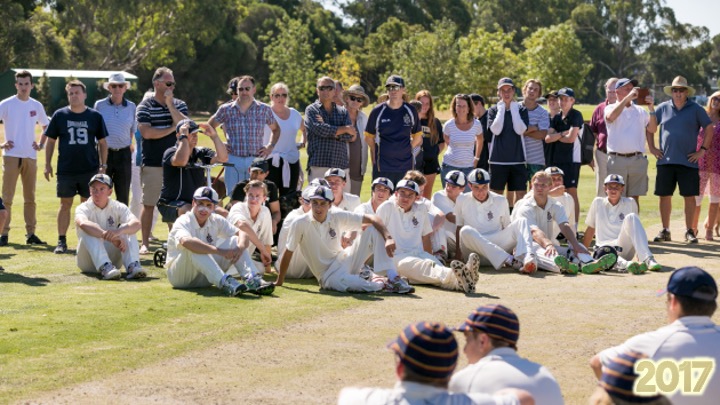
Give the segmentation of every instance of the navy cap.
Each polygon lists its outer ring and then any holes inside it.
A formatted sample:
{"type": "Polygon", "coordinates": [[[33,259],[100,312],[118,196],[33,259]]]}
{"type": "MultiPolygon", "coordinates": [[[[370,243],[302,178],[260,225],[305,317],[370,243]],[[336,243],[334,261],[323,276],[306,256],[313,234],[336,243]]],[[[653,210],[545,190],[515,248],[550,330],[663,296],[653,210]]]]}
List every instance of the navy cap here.
{"type": "Polygon", "coordinates": [[[559,168],[555,166],[552,166],[545,169],[544,172],[549,175],[559,175],[564,176],[564,172],[559,168]]]}
{"type": "Polygon", "coordinates": [[[639,83],[637,80],[625,78],[621,78],[623,79],[620,79],[616,82],[615,89],[618,89],[628,84],[628,83],[632,83],[633,87],[637,87],[639,83]]]}
{"type": "Polygon", "coordinates": [[[468,181],[472,184],[488,184],[490,181],[490,175],[485,169],[478,168],[471,171],[468,176],[468,181]]]}
{"type": "Polygon", "coordinates": [[[343,169],[337,168],[331,168],[326,171],[324,175],[325,178],[332,176],[336,176],[341,177],[345,182],[346,180],[346,173],[343,169]]]}
{"type": "Polygon", "coordinates": [[[181,128],[184,124],[189,123],[188,135],[199,131],[200,127],[193,120],[187,119],[183,119],[177,124],[176,128],[176,132],[179,133],[181,128]]]}
{"type": "Polygon", "coordinates": [[[547,99],[551,97],[556,98],[558,97],[558,92],[553,90],[554,91],[549,91],[547,94],[543,95],[543,98],[547,99]]]}
{"type": "Polygon", "coordinates": [[[616,183],[621,185],[625,185],[625,182],[622,176],[617,174],[610,174],[605,179],[603,184],[616,183]]]}
{"type": "Polygon", "coordinates": [[[670,277],[666,289],[660,293],[669,292],[677,296],[681,296],[706,301],[715,301],[718,295],[718,291],[716,283],[712,276],[701,268],[693,266],[687,266],[674,271],[670,277]],[[705,285],[707,291],[697,291],[705,285]]]}
{"type": "Polygon", "coordinates": [[[321,186],[330,187],[329,183],[323,178],[316,178],[312,180],[311,180],[309,184],[310,185],[317,186],[321,186]]]}
{"type": "Polygon", "coordinates": [[[400,86],[401,87],[405,87],[404,79],[401,76],[397,75],[392,75],[387,78],[385,85],[386,87],[392,85],[400,86]]]}
{"type": "Polygon", "coordinates": [[[394,190],[394,186],[393,182],[389,179],[385,177],[379,177],[374,180],[373,180],[371,188],[373,191],[375,187],[377,184],[384,186],[390,189],[391,192],[395,191],[394,190]]]}
{"type": "Polygon", "coordinates": [[[466,177],[464,173],[458,170],[452,170],[446,174],[445,179],[446,183],[450,183],[452,185],[460,187],[465,187],[467,183],[466,177]]]}
{"type": "Polygon", "coordinates": [[[452,374],[457,364],[458,353],[458,344],[451,330],[442,323],[421,322],[406,327],[395,340],[388,344],[388,348],[396,353],[405,367],[426,378],[440,380],[448,379],[452,374]]]}
{"type": "Polygon", "coordinates": [[[491,338],[503,341],[515,347],[519,337],[519,321],[515,313],[505,306],[493,304],[482,306],[474,310],[463,323],[456,329],[459,331],[470,331],[476,329],[488,334],[491,338]]]}
{"type": "Polygon", "coordinates": [[[227,94],[231,95],[236,94],[237,94],[237,89],[239,82],[238,78],[233,78],[228,84],[227,94]]]}
{"type": "Polygon", "coordinates": [[[268,172],[269,170],[269,163],[266,159],[262,158],[255,158],[252,162],[250,166],[250,171],[256,170],[260,170],[264,172],[268,172]]]}
{"type": "Polygon", "coordinates": [[[199,188],[194,192],[193,197],[194,200],[206,200],[210,201],[214,204],[217,204],[219,201],[219,197],[216,191],[209,187],[205,186],[199,188]]]}
{"type": "Polygon", "coordinates": [[[90,186],[91,186],[93,182],[99,182],[106,185],[110,188],[113,188],[113,182],[109,175],[103,174],[95,174],[90,180],[88,184],[90,186]]]}
{"type": "Polygon", "coordinates": [[[334,201],[334,197],[331,189],[325,186],[316,186],[309,194],[308,200],[322,200],[330,202],[334,201]]]}
{"type": "Polygon", "coordinates": [[[640,352],[632,351],[627,351],[611,359],[608,364],[604,364],[602,370],[602,375],[598,385],[604,389],[611,397],[623,400],[629,403],[647,403],[655,401],[661,398],[657,395],[647,396],[640,396],[635,393],[634,386],[636,380],[639,375],[635,373],[634,368],[635,363],[639,360],[648,357],[640,352]]]}
{"type": "Polygon", "coordinates": [[[403,188],[408,189],[414,192],[419,195],[420,193],[420,189],[418,185],[415,181],[402,179],[404,180],[399,181],[396,190],[400,188],[403,188]]]}
{"type": "Polygon", "coordinates": [[[515,88],[513,81],[509,78],[507,77],[503,77],[505,78],[501,78],[498,82],[497,88],[498,90],[505,86],[510,86],[514,88],[515,88]]]}
{"type": "Polygon", "coordinates": [[[557,93],[559,97],[562,96],[573,97],[574,99],[575,95],[574,91],[573,89],[568,87],[563,87],[565,88],[560,89],[557,93]]]}

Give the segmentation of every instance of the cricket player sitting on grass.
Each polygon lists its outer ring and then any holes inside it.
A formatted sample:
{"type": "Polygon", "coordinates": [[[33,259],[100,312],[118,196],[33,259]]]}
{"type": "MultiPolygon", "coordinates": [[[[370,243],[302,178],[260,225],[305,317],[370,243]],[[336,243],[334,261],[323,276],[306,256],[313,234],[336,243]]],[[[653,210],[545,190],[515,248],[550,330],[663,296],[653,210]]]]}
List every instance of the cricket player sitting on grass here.
{"type": "Polygon", "coordinates": [[[282,285],[295,251],[300,250],[313,274],[324,289],[346,292],[374,292],[383,291],[399,293],[411,293],[415,290],[399,276],[393,265],[383,269],[388,277],[380,277],[363,267],[372,251],[377,258],[379,252],[392,257],[395,250],[395,242],[382,222],[374,215],[366,215],[343,211],[332,207],[333,193],[327,186],[315,186],[307,195],[311,203],[311,211],[295,220],[291,225],[287,240],[287,245],[281,261],[277,285],[282,285]],[[376,232],[364,232],[360,240],[349,248],[343,249],[341,245],[341,234],[361,230],[362,224],[372,224],[376,232]]]}
{"type": "Polygon", "coordinates": [[[649,249],[647,235],[639,219],[637,201],[631,197],[623,197],[625,182],[621,175],[609,174],[604,181],[604,187],[607,197],[596,197],[591,204],[585,221],[587,228],[584,238],[584,243],[588,248],[594,235],[596,235],[596,251],[607,246],[614,248],[617,253],[617,262],[614,267],[618,272],[630,272],[634,274],[639,274],[649,270],[660,271],[663,267],[656,262],[649,249]],[[632,261],[636,253],[639,261],[632,261]]]}
{"type": "MultiPolygon", "coordinates": [[[[577,232],[577,225],[575,219],[575,206],[573,197],[566,190],[564,183],[564,172],[559,168],[555,166],[552,166],[545,169],[544,171],[551,176],[552,182],[548,195],[561,204],[565,210],[569,223],[570,228],[575,232],[577,232]]],[[[553,231],[552,235],[558,236],[558,239],[566,240],[564,236],[561,233],[557,225],[553,223],[553,231]]],[[[531,198],[528,194],[527,198],[531,198]]]]}
{"type": "Polygon", "coordinates": [[[447,245],[447,237],[444,226],[446,222],[445,214],[428,199],[424,197],[424,192],[427,181],[422,172],[416,170],[412,170],[407,172],[403,179],[413,181],[419,186],[420,192],[417,198],[417,203],[425,205],[428,211],[432,232],[430,236],[431,246],[431,250],[436,258],[444,265],[447,263],[449,257],[447,245]]]}
{"type": "MultiPolygon", "coordinates": [[[[219,200],[218,195],[212,188],[202,187],[197,189],[193,195],[192,209],[176,220],[168,237],[168,246],[166,266],[168,273],[168,280],[174,288],[198,288],[214,285],[229,296],[236,296],[246,291],[261,295],[270,295],[274,290],[274,284],[266,282],[256,273],[254,265],[247,250],[249,243],[247,235],[223,217],[213,212],[219,200]],[[237,272],[245,283],[240,283],[231,276],[230,272],[237,272]]],[[[265,256],[262,261],[269,263],[272,258],[265,256]]]]}
{"type": "MultiPolygon", "coordinates": [[[[280,269],[280,264],[287,245],[287,239],[292,223],[298,218],[310,211],[311,207],[309,198],[314,186],[310,185],[302,191],[299,201],[301,206],[291,211],[284,220],[279,234],[277,247],[278,251],[278,255],[275,264],[276,269],[280,269]]],[[[287,269],[286,278],[296,279],[309,278],[313,278],[313,275],[308,266],[306,261],[302,255],[300,250],[294,252],[292,259],[289,264],[287,269]]]]}
{"type": "Polygon", "coordinates": [[[140,279],[146,277],[146,273],[139,264],[139,246],[136,235],[140,229],[141,223],[131,212],[127,206],[110,198],[113,192],[113,183],[110,177],[104,174],[96,174],[91,179],[88,186],[91,198],[78,206],[75,212],[75,221],[78,240],[77,257],[77,264],[81,271],[87,273],[97,273],[105,280],[117,280],[122,276],[117,267],[125,266],[127,270],[126,279],[140,279]]]}
{"type": "MultiPolygon", "coordinates": [[[[233,205],[228,216],[228,221],[247,233],[251,244],[248,249],[250,255],[252,256],[256,249],[260,252],[261,257],[271,256],[271,249],[273,241],[272,227],[273,227],[271,214],[269,208],[264,205],[267,195],[267,187],[265,183],[259,180],[251,180],[245,187],[245,201],[237,203],[233,205]],[[252,232],[245,230],[243,222],[251,228],[252,232]]],[[[260,263],[254,260],[257,273],[261,275],[271,271],[270,262],[266,263],[260,263]]]]}
{"type": "Polygon", "coordinates": [[[543,171],[535,173],[532,178],[532,196],[528,198],[523,198],[516,205],[511,217],[513,221],[521,218],[525,218],[532,232],[534,242],[533,246],[537,259],[539,268],[548,271],[576,274],[581,268],[583,273],[589,274],[596,273],[609,268],[616,262],[616,256],[612,253],[602,256],[599,260],[594,260],[587,249],[577,241],[575,233],[570,227],[568,218],[562,205],[548,195],[552,182],[551,176],[543,171]],[[556,239],[551,237],[553,230],[553,223],[557,223],[560,230],[566,237],[568,242],[568,247],[559,246],[556,239]]]}
{"type": "Polygon", "coordinates": [[[465,174],[458,170],[451,170],[445,176],[445,185],[444,189],[438,191],[433,194],[431,201],[433,206],[442,211],[445,216],[445,222],[444,227],[447,246],[448,258],[455,254],[456,248],[456,217],[454,211],[458,197],[464,192],[467,182],[465,174]]]}

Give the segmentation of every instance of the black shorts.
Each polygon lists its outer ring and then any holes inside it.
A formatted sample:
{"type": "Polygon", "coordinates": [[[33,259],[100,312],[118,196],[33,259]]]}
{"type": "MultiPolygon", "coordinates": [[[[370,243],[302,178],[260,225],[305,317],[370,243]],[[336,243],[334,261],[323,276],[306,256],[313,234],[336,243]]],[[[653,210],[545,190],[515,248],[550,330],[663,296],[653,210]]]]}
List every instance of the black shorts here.
{"type": "Polygon", "coordinates": [[[173,223],[177,220],[178,216],[178,208],[190,203],[183,201],[173,201],[167,202],[160,200],[157,205],[158,209],[161,215],[162,222],[169,223],[173,223]]]}
{"type": "Polygon", "coordinates": [[[56,194],[58,198],[72,198],[76,195],[80,195],[81,197],[86,199],[90,197],[89,186],[90,179],[98,172],[87,172],[89,173],[66,175],[62,175],[58,174],[57,177],[56,194]]]}
{"type": "Polygon", "coordinates": [[[504,190],[507,184],[508,191],[527,191],[527,170],[525,164],[505,165],[490,164],[490,190],[504,190]]]}
{"type": "Polygon", "coordinates": [[[441,167],[437,157],[433,159],[423,159],[422,172],[424,175],[437,174],[441,173],[441,167]]]}
{"type": "Polygon", "coordinates": [[[677,184],[679,187],[680,195],[684,197],[699,196],[699,169],[682,165],[670,164],[657,165],[657,173],[656,177],[655,190],[654,194],[658,196],[673,196],[677,184]]]}
{"type": "Polygon", "coordinates": [[[558,163],[554,165],[561,169],[564,173],[563,179],[565,188],[578,188],[580,170],[582,165],[579,163],[558,163]]]}

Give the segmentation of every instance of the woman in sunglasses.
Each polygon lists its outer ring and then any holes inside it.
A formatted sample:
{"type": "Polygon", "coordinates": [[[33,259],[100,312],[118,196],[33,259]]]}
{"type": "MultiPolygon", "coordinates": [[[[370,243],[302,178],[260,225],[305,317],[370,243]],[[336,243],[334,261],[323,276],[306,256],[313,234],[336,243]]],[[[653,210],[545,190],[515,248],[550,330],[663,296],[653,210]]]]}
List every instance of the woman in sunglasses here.
{"type": "MultiPolygon", "coordinates": [[[[710,241],[714,240],[713,235],[713,227],[716,235],[720,236],[720,136],[720,96],[720,91],[716,91],[708,99],[705,110],[715,126],[714,133],[709,135],[713,137],[711,145],[706,154],[698,160],[700,183],[699,196],[696,197],[696,208],[694,213],[693,224],[696,236],[698,233],[698,223],[700,215],[702,199],[707,193],[710,202],[708,214],[704,224],[705,230],[705,239],[710,241]]],[[[699,151],[703,144],[705,136],[708,136],[702,128],[699,131],[697,143],[697,149],[699,151]]]]}
{"type": "MultiPolygon", "coordinates": [[[[349,162],[349,174],[351,185],[351,194],[360,195],[362,186],[363,179],[366,169],[368,154],[367,145],[363,136],[359,136],[352,142],[348,142],[349,162]]],[[[352,124],[356,129],[358,134],[363,134],[367,124],[368,116],[361,110],[369,105],[369,97],[362,86],[358,85],[352,85],[348,89],[343,91],[343,98],[344,104],[349,114],[352,124]]]]}
{"type": "MultiPolygon", "coordinates": [[[[451,107],[454,118],[447,121],[443,128],[444,141],[448,148],[444,156],[441,171],[441,179],[443,187],[445,186],[445,177],[451,170],[459,170],[467,176],[475,167],[480,158],[484,140],[482,126],[478,120],[474,118],[473,110],[470,96],[465,94],[459,94],[452,98],[451,107]]],[[[466,192],[470,189],[466,187],[466,192]]]]}

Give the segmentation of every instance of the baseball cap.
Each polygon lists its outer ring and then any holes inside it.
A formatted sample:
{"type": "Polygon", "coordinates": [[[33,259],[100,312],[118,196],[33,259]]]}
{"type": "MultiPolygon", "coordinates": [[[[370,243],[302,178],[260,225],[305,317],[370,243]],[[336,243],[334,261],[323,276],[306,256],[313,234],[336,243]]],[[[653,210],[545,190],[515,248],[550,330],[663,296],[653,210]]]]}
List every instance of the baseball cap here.
{"type": "Polygon", "coordinates": [[[559,97],[562,96],[573,97],[574,99],[575,95],[574,91],[572,88],[565,87],[563,88],[559,89],[557,93],[559,97]]]}
{"type": "Polygon", "coordinates": [[[634,366],[637,361],[647,357],[645,354],[635,351],[630,350],[610,359],[608,363],[603,365],[603,372],[598,385],[604,389],[611,397],[623,400],[630,403],[648,403],[656,400],[660,397],[656,395],[650,396],[640,396],[634,392],[634,385],[636,380],[639,375],[635,373],[634,366]]]}
{"type": "Polygon", "coordinates": [[[260,170],[263,172],[268,172],[269,170],[269,164],[267,160],[262,158],[255,158],[252,162],[250,166],[250,171],[256,170],[260,170]]]}
{"type": "Polygon", "coordinates": [[[90,180],[88,184],[90,186],[91,186],[93,182],[99,182],[106,185],[110,188],[113,188],[113,182],[109,175],[103,174],[95,174],[90,180]]]}
{"type": "Polygon", "coordinates": [[[559,168],[555,166],[552,166],[545,169],[544,172],[549,175],[559,175],[564,176],[564,172],[559,168]]]}
{"type": "Polygon", "coordinates": [[[469,173],[468,177],[468,181],[472,184],[488,184],[490,181],[490,174],[485,170],[480,168],[476,168],[469,173]]]}
{"type": "Polygon", "coordinates": [[[519,321],[515,313],[511,310],[503,305],[494,304],[479,307],[472,312],[465,321],[456,329],[459,331],[469,331],[476,329],[488,334],[492,338],[506,342],[514,347],[519,339],[519,321]]]}
{"type": "Polygon", "coordinates": [[[512,79],[511,79],[507,77],[503,77],[505,78],[501,78],[498,82],[497,88],[498,90],[505,86],[509,86],[508,85],[514,88],[515,87],[513,82],[512,79]]]}
{"type": "Polygon", "coordinates": [[[404,366],[422,376],[430,379],[445,380],[451,376],[457,364],[458,352],[458,344],[451,330],[442,323],[420,322],[406,327],[395,340],[388,344],[388,348],[397,354],[404,366]]]}
{"type": "Polygon", "coordinates": [[[189,123],[188,135],[199,131],[200,127],[193,120],[187,119],[183,119],[177,124],[176,128],[176,132],[179,133],[182,126],[186,124],[187,123],[189,123]]]}
{"type": "Polygon", "coordinates": [[[446,183],[450,183],[452,185],[460,187],[465,187],[467,183],[466,177],[464,173],[458,170],[452,170],[446,174],[445,179],[446,183]]]}
{"type": "Polygon", "coordinates": [[[408,189],[414,192],[419,195],[420,193],[420,189],[418,185],[415,181],[402,179],[404,180],[399,181],[396,187],[396,190],[400,188],[403,188],[408,189]]]}
{"type": "Polygon", "coordinates": [[[309,185],[314,186],[321,186],[330,187],[329,183],[323,178],[316,178],[312,180],[311,180],[309,184],[309,185]]]}
{"type": "Polygon", "coordinates": [[[617,174],[610,174],[605,179],[603,184],[616,183],[621,185],[625,185],[625,182],[622,176],[617,174]]]}
{"type": "Polygon", "coordinates": [[[308,200],[324,200],[330,202],[334,201],[334,197],[331,189],[325,186],[316,186],[310,193],[309,191],[309,196],[308,200]]]}
{"type": "Polygon", "coordinates": [[[303,189],[301,193],[301,196],[303,200],[307,203],[309,203],[310,199],[310,197],[314,191],[314,190],[316,186],[312,185],[309,185],[309,186],[303,189]]]}
{"type": "Polygon", "coordinates": [[[620,79],[616,82],[615,89],[617,89],[626,85],[629,83],[632,83],[633,87],[637,87],[639,83],[637,80],[625,78],[621,78],[623,79],[620,79]]]}
{"type": "Polygon", "coordinates": [[[404,79],[401,76],[397,75],[390,75],[387,79],[385,83],[385,86],[394,85],[402,87],[405,87],[404,79]]]}
{"type": "Polygon", "coordinates": [[[340,177],[344,180],[346,180],[346,173],[343,169],[337,168],[331,168],[326,171],[324,175],[325,178],[332,176],[336,176],[340,177]]]}
{"type": "Polygon", "coordinates": [[[671,274],[666,288],[659,295],[669,292],[677,296],[681,296],[706,301],[713,301],[717,299],[718,291],[716,283],[712,276],[701,268],[694,266],[687,266],[676,270],[671,274]],[[706,287],[706,291],[697,291],[702,287],[706,287]]]}
{"type": "Polygon", "coordinates": [[[206,200],[211,202],[216,205],[219,201],[219,197],[216,191],[209,187],[205,186],[199,188],[194,192],[193,197],[194,200],[206,200]]]}
{"type": "Polygon", "coordinates": [[[546,99],[551,97],[556,98],[558,97],[558,92],[554,90],[551,91],[546,94],[542,96],[546,99]]]}
{"type": "Polygon", "coordinates": [[[394,190],[394,186],[393,182],[389,179],[385,177],[379,177],[374,180],[373,180],[371,188],[373,191],[375,187],[375,185],[379,184],[384,186],[390,189],[391,192],[395,191],[394,190]]]}

